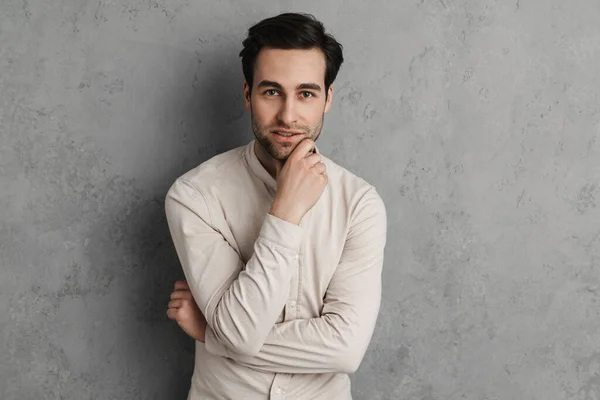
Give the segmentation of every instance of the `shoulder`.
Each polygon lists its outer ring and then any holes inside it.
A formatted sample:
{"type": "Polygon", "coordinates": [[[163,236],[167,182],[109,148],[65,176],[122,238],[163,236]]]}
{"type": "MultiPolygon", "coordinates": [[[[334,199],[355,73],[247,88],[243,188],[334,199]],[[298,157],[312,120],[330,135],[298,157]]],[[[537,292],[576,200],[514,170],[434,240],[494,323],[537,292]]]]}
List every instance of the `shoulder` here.
{"type": "Polygon", "coordinates": [[[240,170],[245,170],[243,153],[246,146],[241,146],[214,156],[188,171],[176,179],[167,192],[167,197],[186,195],[197,197],[203,197],[210,192],[212,192],[220,185],[224,183],[224,177],[230,177],[239,176],[240,170]]]}
{"type": "Polygon", "coordinates": [[[323,162],[326,164],[330,185],[333,196],[338,197],[347,204],[351,205],[352,211],[356,212],[367,206],[377,212],[385,214],[385,205],[376,188],[364,179],[328,158],[322,155],[323,162]]]}

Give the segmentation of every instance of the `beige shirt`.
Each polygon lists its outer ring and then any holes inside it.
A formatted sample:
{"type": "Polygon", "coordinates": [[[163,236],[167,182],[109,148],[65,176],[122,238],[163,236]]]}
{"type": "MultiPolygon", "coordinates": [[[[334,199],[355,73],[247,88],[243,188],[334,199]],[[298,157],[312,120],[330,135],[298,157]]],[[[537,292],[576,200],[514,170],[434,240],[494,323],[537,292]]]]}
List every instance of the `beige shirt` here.
{"type": "Polygon", "coordinates": [[[329,182],[317,203],[296,225],[268,214],[274,198],[276,182],[257,159],[253,142],[213,157],[177,179],[167,194],[165,208],[171,235],[192,294],[208,322],[205,343],[197,342],[195,365],[188,400],[213,399],[295,399],[318,400],[351,399],[349,375],[358,368],[372,336],[380,305],[382,268],[386,238],[386,208],[375,188],[324,156],[329,182]]]}

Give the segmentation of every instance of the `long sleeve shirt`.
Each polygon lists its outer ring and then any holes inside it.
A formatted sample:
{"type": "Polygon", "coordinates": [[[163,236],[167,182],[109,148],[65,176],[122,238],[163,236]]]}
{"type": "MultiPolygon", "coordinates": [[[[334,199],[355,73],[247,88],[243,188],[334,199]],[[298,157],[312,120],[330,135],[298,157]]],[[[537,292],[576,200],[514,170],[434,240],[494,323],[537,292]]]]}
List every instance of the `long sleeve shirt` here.
{"type": "Polygon", "coordinates": [[[276,181],[261,164],[254,150],[258,143],[253,140],[248,144],[215,156],[177,179],[167,193],[165,207],[170,232],[187,281],[194,298],[208,323],[204,343],[196,342],[195,365],[188,400],[213,399],[295,399],[318,400],[351,399],[350,376],[359,366],[371,339],[379,310],[381,297],[381,277],[387,228],[385,205],[374,187],[322,155],[328,174],[328,183],[319,200],[297,225],[268,214],[277,188],[276,181]]]}

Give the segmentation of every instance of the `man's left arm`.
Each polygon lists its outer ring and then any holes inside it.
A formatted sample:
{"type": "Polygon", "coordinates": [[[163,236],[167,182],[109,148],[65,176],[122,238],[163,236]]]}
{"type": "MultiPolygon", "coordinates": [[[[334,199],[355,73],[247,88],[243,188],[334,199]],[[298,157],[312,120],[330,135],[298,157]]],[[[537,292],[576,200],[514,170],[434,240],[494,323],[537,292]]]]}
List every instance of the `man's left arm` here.
{"type": "Polygon", "coordinates": [[[231,358],[248,367],[272,373],[353,373],[359,367],[371,339],[379,311],[381,299],[381,278],[387,230],[386,211],[384,203],[373,187],[363,196],[353,214],[351,227],[347,237],[340,261],[327,289],[321,316],[317,318],[292,320],[277,324],[272,328],[258,354],[254,356],[244,356],[225,348],[210,335],[209,329],[206,336],[206,349],[211,353],[231,358]]]}

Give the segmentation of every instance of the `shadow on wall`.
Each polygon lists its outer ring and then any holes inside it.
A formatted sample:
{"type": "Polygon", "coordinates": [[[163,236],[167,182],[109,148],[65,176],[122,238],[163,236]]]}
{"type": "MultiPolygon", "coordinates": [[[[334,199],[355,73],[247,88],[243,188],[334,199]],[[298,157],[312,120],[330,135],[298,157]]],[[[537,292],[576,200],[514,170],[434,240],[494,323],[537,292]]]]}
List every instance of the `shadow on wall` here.
{"type": "Polygon", "coordinates": [[[153,186],[165,191],[148,195],[145,199],[138,200],[134,207],[122,209],[113,215],[130,215],[117,221],[127,233],[122,239],[130,243],[124,245],[133,260],[129,267],[133,269],[126,277],[126,281],[121,287],[130,288],[123,296],[129,304],[126,333],[128,358],[136,361],[130,368],[139,368],[141,388],[137,391],[141,398],[172,399],[186,399],[190,385],[194,356],[194,342],[182,332],[175,322],[169,320],[166,315],[167,306],[174,282],[184,276],[171,240],[164,211],[164,198],[168,189],[176,178],[214,155],[247,143],[252,137],[250,124],[244,108],[242,90],[243,78],[237,47],[221,47],[216,55],[212,53],[208,62],[199,61],[196,76],[182,76],[183,84],[191,83],[193,88],[186,102],[180,102],[181,91],[175,87],[162,101],[166,110],[176,97],[179,104],[185,104],[184,109],[176,112],[178,117],[169,122],[171,128],[164,132],[175,140],[186,139],[186,145],[177,147],[181,152],[171,159],[179,160],[176,165],[167,165],[169,173],[160,175],[165,181],[153,186]]]}

